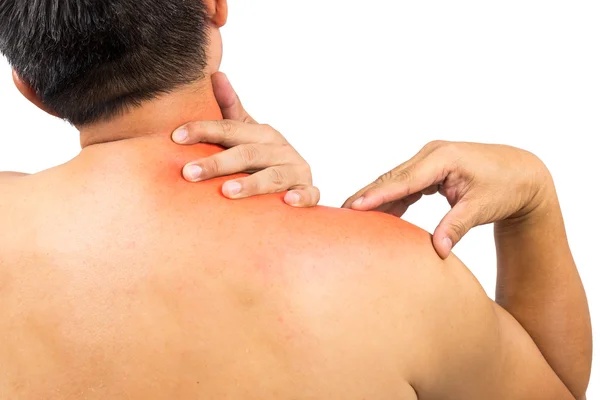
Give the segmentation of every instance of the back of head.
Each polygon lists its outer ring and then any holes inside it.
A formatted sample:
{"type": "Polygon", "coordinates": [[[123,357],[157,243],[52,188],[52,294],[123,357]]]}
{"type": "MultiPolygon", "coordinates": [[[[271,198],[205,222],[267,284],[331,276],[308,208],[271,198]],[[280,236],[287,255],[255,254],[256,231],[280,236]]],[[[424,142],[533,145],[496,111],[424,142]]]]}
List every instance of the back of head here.
{"type": "Polygon", "coordinates": [[[19,78],[33,89],[43,104],[55,114],[77,126],[107,119],[156,96],[201,78],[207,62],[208,18],[205,3],[200,0],[0,0],[0,51],[6,56],[19,78]]]}

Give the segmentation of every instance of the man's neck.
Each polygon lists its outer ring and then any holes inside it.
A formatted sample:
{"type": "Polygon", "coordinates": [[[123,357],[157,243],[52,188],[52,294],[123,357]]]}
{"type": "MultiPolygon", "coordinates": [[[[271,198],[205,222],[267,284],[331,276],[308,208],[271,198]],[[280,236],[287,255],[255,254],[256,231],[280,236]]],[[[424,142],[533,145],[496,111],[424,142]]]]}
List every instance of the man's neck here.
{"type": "Polygon", "coordinates": [[[203,80],[144,103],[139,107],[133,107],[122,114],[105,122],[100,122],[80,127],[80,138],[82,148],[96,144],[111,142],[145,136],[156,135],[169,135],[177,128],[191,121],[210,120],[222,120],[222,115],[214,95],[210,79],[203,80]]]}

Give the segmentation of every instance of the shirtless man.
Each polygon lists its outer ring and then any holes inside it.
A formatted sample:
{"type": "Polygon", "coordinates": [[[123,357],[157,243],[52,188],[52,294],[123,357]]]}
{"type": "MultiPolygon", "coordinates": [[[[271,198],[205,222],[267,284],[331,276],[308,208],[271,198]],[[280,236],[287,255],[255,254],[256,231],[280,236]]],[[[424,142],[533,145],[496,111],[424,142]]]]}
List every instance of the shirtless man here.
{"type": "MultiPolygon", "coordinates": [[[[186,182],[179,171],[193,158],[184,175],[196,181],[194,165],[235,167],[235,149],[226,159],[215,145],[178,146],[171,141],[172,131],[192,120],[214,120],[237,113],[220,74],[213,93],[210,76],[219,69],[221,50],[218,28],[226,22],[226,1],[113,0],[91,3],[70,1],[26,2],[0,0],[0,49],[14,66],[16,85],[34,104],[74,123],[81,131],[82,153],[70,162],[35,175],[5,174],[0,180],[0,399],[288,399],[583,399],[589,375],[590,354],[589,315],[583,290],[569,251],[549,174],[534,156],[512,149],[486,148],[488,156],[515,161],[505,173],[513,190],[523,194],[511,202],[499,195],[492,218],[505,220],[498,227],[500,306],[488,298],[466,267],[433,239],[444,260],[438,256],[427,233],[390,215],[323,208],[298,209],[286,206],[280,193],[232,202],[221,196],[241,190],[237,196],[271,190],[263,185],[271,171],[247,177],[217,178],[193,185],[186,182]]],[[[284,197],[292,204],[298,195],[307,204],[316,197],[303,163],[272,129],[232,122],[192,123],[172,136],[189,143],[205,136],[231,146],[247,132],[264,133],[253,146],[251,169],[270,167],[276,155],[301,186],[284,197]]],[[[424,188],[408,187],[383,178],[353,207],[365,209],[424,188]]],[[[446,161],[457,147],[430,145],[416,160],[446,161]]],[[[462,183],[459,170],[453,185],[441,189],[459,203],[485,186],[473,178],[468,192],[450,193],[462,183]]],[[[487,179],[498,173],[492,168],[479,168],[477,178],[487,179]]],[[[439,180],[423,173],[414,185],[439,180]]],[[[399,213],[405,201],[388,210],[399,213]]]]}

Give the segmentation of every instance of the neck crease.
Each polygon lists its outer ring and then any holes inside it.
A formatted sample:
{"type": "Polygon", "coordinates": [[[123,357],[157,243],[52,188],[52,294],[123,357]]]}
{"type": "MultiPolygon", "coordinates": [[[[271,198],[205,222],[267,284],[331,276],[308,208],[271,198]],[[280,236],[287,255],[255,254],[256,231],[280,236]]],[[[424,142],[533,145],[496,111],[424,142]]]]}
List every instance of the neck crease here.
{"type": "Polygon", "coordinates": [[[81,144],[82,148],[98,144],[106,143],[152,135],[171,135],[174,130],[189,122],[207,120],[219,120],[223,119],[221,112],[215,97],[210,79],[206,79],[164,95],[160,96],[153,100],[144,103],[138,107],[132,108],[120,115],[109,120],[79,127],[81,144]]]}

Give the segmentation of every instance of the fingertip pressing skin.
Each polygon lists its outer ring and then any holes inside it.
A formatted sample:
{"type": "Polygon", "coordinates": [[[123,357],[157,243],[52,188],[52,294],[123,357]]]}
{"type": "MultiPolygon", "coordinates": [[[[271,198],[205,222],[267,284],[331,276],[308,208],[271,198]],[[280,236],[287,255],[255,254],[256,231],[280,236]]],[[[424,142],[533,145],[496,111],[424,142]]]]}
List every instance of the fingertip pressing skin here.
{"type": "Polygon", "coordinates": [[[303,208],[309,208],[317,206],[320,200],[320,191],[317,187],[313,186],[301,186],[289,190],[284,197],[284,202],[289,205],[294,207],[303,208]]]}
{"type": "Polygon", "coordinates": [[[302,199],[301,194],[296,191],[288,191],[284,197],[284,199],[285,203],[292,206],[299,206],[302,199]]]}
{"type": "Polygon", "coordinates": [[[451,239],[447,237],[445,237],[441,242],[441,250],[440,248],[441,257],[444,259],[448,258],[452,250],[453,244],[451,239]]]}
{"type": "Polygon", "coordinates": [[[436,230],[433,236],[433,244],[436,251],[441,259],[445,260],[451,255],[452,249],[454,245],[451,239],[447,235],[436,230]]]}
{"type": "Polygon", "coordinates": [[[183,171],[183,175],[185,179],[191,182],[197,182],[201,180],[201,176],[203,171],[201,167],[197,165],[191,164],[189,164],[184,167],[183,171]]]}
{"type": "Polygon", "coordinates": [[[355,209],[359,209],[364,202],[365,199],[364,196],[362,196],[360,197],[351,203],[351,208],[355,209]]]}
{"type": "Polygon", "coordinates": [[[184,126],[179,128],[175,131],[174,132],[172,136],[173,141],[177,143],[182,144],[186,143],[189,137],[189,133],[187,128],[188,127],[184,126]]]}
{"type": "Polygon", "coordinates": [[[291,206],[299,208],[309,208],[317,206],[320,198],[320,193],[316,187],[310,186],[287,192],[284,198],[285,203],[291,206]]]}
{"type": "Polygon", "coordinates": [[[366,191],[361,197],[356,200],[351,204],[351,208],[358,211],[366,211],[374,209],[382,205],[383,201],[382,197],[378,193],[371,191],[366,191]]]}
{"type": "Polygon", "coordinates": [[[240,194],[242,190],[242,184],[236,181],[229,181],[223,184],[222,191],[223,195],[231,199],[233,199],[240,198],[240,194]]]}
{"type": "Polygon", "coordinates": [[[352,209],[360,211],[358,207],[362,204],[364,200],[364,196],[362,195],[359,196],[360,191],[347,199],[343,204],[341,208],[352,209]]]}

